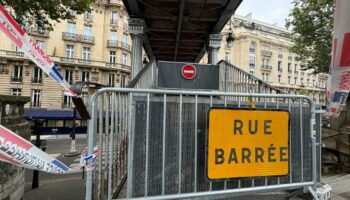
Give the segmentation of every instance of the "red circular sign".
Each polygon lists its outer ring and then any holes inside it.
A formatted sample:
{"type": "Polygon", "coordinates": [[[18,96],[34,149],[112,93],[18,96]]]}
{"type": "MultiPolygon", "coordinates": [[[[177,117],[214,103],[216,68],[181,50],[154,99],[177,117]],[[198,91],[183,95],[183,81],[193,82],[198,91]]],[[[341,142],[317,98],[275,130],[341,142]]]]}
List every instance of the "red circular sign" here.
{"type": "Polygon", "coordinates": [[[197,72],[195,66],[189,64],[184,66],[183,65],[181,72],[181,73],[184,78],[189,80],[194,78],[196,76],[197,72]]]}

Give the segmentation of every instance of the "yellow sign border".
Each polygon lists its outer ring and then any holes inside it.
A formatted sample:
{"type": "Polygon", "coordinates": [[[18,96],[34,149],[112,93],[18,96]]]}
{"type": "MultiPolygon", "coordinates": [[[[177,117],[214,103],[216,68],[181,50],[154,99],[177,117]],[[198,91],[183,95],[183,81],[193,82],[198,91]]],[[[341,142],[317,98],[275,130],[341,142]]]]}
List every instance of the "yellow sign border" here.
{"type": "Polygon", "coordinates": [[[290,140],[290,114],[289,110],[279,109],[262,109],[242,108],[237,108],[217,107],[210,107],[208,110],[206,139],[205,160],[206,176],[207,180],[212,181],[234,180],[236,180],[244,178],[248,178],[277,177],[281,177],[289,175],[290,171],[290,158],[291,152],[290,154],[291,149],[290,140]],[[251,111],[259,111],[286,112],[287,114],[287,119],[288,123],[287,128],[288,132],[287,134],[288,154],[287,169],[287,173],[279,175],[275,175],[257,176],[242,176],[236,177],[216,178],[210,178],[209,175],[209,136],[210,116],[210,112],[213,110],[230,110],[251,111]]]}

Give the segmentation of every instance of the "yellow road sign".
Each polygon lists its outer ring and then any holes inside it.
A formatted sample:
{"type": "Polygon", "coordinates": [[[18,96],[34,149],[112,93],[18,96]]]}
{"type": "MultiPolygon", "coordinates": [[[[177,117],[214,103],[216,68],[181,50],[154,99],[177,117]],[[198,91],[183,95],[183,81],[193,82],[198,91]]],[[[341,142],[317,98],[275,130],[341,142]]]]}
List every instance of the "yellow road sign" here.
{"type": "Polygon", "coordinates": [[[269,176],[276,176],[287,175],[289,172],[289,115],[288,111],[276,110],[241,110],[232,109],[212,108],[209,112],[208,150],[207,160],[208,179],[222,179],[246,177],[269,176]]]}

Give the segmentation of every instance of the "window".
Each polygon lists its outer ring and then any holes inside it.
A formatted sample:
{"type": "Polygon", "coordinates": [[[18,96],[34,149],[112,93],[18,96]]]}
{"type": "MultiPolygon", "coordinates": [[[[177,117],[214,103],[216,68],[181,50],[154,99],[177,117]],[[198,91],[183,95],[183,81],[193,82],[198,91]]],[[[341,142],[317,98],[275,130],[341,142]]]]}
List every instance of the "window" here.
{"type": "Polygon", "coordinates": [[[283,53],[282,48],[279,48],[278,51],[278,58],[281,59],[283,58],[283,53]]]}
{"type": "Polygon", "coordinates": [[[294,70],[295,71],[297,71],[298,67],[297,63],[296,65],[295,63],[294,70]]]}
{"type": "Polygon", "coordinates": [[[315,84],[315,80],[313,80],[313,84],[314,88],[316,85],[315,84]]]}
{"type": "Polygon", "coordinates": [[[126,87],[126,76],[125,75],[121,75],[121,87],[126,87]]]}
{"type": "Polygon", "coordinates": [[[230,53],[229,52],[225,52],[225,61],[230,62],[230,53]]]}
{"type": "Polygon", "coordinates": [[[295,81],[294,82],[296,86],[297,84],[297,77],[294,77],[295,81]]]}
{"type": "Polygon", "coordinates": [[[264,81],[269,81],[269,74],[267,72],[265,78],[266,80],[264,81]]]}
{"type": "Polygon", "coordinates": [[[68,23],[67,26],[67,36],[71,38],[75,38],[76,36],[76,24],[72,23],[68,23]]]}
{"type": "Polygon", "coordinates": [[[303,78],[300,79],[300,84],[303,85],[303,78]]]}
{"type": "Polygon", "coordinates": [[[255,70],[254,69],[250,69],[249,72],[250,74],[254,75],[255,74],[255,70]]]}
{"type": "Polygon", "coordinates": [[[110,51],[110,55],[109,62],[111,63],[115,63],[116,61],[116,52],[114,51],[110,51]]]}
{"type": "Polygon", "coordinates": [[[74,83],[73,82],[73,71],[71,70],[65,70],[65,80],[70,84],[74,83]]]}
{"type": "Polygon", "coordinates": [[[265,73],[262,73],[262,80],[265,81],[265,73]]]}
{"type": "Polygon", "coordinates": [[[45,42],[41,40],[36,40],[37,45],[41,48],[39,49],[43,49],[41,50],[45,51],[45,42]]]}
{"type": "Polygon", "coordinates": [[[85,20],[92,20],[93,16],[92,18],[92,13],[90,12],[85,12],[84,17],[85,20]]]}
{"type": "Polygon", "coordinates": [[[87,71],[83,71],[82,74],[82,81],[84,82],[88,82],[89,80],[89,72],[87,71]]]}
{"type": "Polygon", "coordinates": [[[13,74],[12,81],[17,82],[22,82],[23,66],[19,65],[15,65],[13,69],[13,74]]]}
{"type": "Polygon", "coordinates": [[[41,68],[37,67],[35,67],[34,70],[32,82],[35,83],[42,83],[42,72],[41,68]]]}
{"type": "Polygon", "coordinates": [[[17,96],[21,96],[21,89],[12,89],[12,95],[17,96]]]}
{"type": "Polygon", "coordinates": [[[124,29],[128,29],[128,19],[126,18],[125,17],[123,25],[124,29]]]}
{"type": "Polygon", "coordinates": [[[125,33],[123,33],[122,40],[122,44],[121,42],[122,48],[127,48],[128,44],[128,35],[125,33]]]}
{"type": "Polygon", "coordinates": [[[88,92],[82,92],[82,96],[81,94],[84,104],[87,105],[88,104],[89,96],[88,97],[88,92]]]}
{"type": "Polygon", "coordinates": [[[115,78],[115,74],[109,74],[108,77],[108,86],[110,87],[114,87],[115,78]]]}
{"type": "Polygon", "coordinates": [[[291,84],[291,76],[288,76],[288,84],[291,84]]]}
{"type": "Polygon", "coordinates": [[[292,72],[291,66],[292,67],[290,62],[289,64],[288,62],[288,72],[292,72]]]}
{"type": "Polygon", "coordinates": [[[281,75],[278,75],[278,83],[281,83],[281,75]]]}
{"type": "Polygon", "coordinates": [[[115,41],[117,40],[117,31],[111,31],[110,34],[110,40],[115,41]]]}
{"type": "Polygon", "coordinates": [[[127,65],[128,61],[127,54],[126,53],[122,53],[122,58],[121,56],[122,63],[123,65],[127,65]]]}
{"type": "Polygon", "coordinates": [[[32,90],[32,107],[40,107],[41,90],[32,90]]]}
{"type": "Polygon", "coordinates": [[[72,106],[72,97],[70,96],[64,95],[63,106],[65,108],[71,108],[72,106]]]}
{"type": "Polygon", "coordinates": [[[73,58],[74,56],[74,45],[66,45],[66,57],[69,58],[73,58]]]}
{"type": "Polygon", "coordinates": [[[256,46],[255,43],[252,42],[250,45],[249,50],[249,67],[254,68],[255,68],[255,50],[256,46]]]}
{"type": "Polygon", "coordinates": [[[118,13],[115,11],[113,11],[111,15],[111,24],[117,24],[118,13]]]}
{"type": "Polygon", "coordinates": [[[83,47],[82,58],[84,60],[90,60],[90,54],[91,56],[90,47],[83,47]]]}
{"type": "Polygon", "coordinates": [[[84,26],[84,30],[83,39],[86,41],[91,41],[92,39],[92,27],[90,26],[84,26]]]}
{"type": "Polygon", "coordinates": [[[278,71],[281,72],[282,72],[282,61],[278,61],[278,71]]]}

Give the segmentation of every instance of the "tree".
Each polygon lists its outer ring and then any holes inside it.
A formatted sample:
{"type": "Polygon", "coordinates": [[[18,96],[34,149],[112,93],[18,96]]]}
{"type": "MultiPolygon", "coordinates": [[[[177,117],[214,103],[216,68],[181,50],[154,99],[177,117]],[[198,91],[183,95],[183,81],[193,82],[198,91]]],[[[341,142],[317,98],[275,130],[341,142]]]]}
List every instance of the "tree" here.
{"type": "Polygon", "coordinates": [[[76,14],[81,14],[87,11],[90,11],[90,4],[93,0],[0,0],[0,5],[7,9],[14,19],[20,24],[25,25],[23,24],[35,25],[40,28],[48,29],[52,30],[53,22],[60,22],[60,20],[73,19],[76,14]]]}
{"type": "Polygon", "coordinates": [[[301,69],[304,70],[313,69],[315,73],[323,72],[327,73],[331,62],[332,38],[333,24],[333,17],[335,9],[335,0],[296,0],[292,1],[293,7],[290,12],[289,17],[286,24],[287,28],[292,28],[293,33],[294,46],[290,49],[300,57],[301,63],[301,69]]]}

